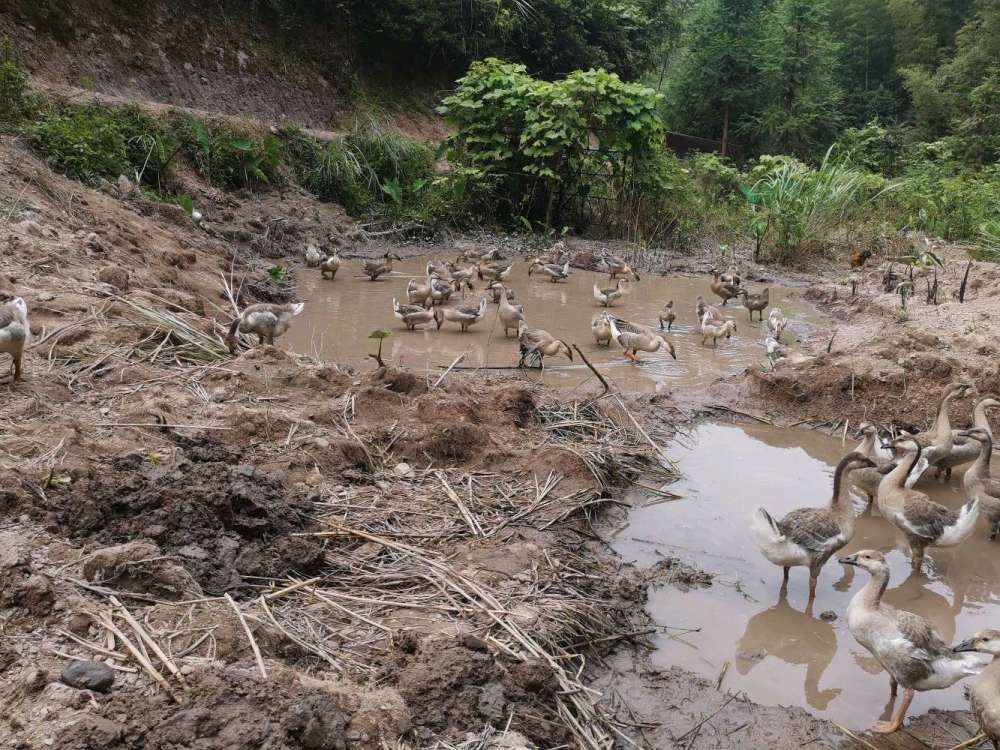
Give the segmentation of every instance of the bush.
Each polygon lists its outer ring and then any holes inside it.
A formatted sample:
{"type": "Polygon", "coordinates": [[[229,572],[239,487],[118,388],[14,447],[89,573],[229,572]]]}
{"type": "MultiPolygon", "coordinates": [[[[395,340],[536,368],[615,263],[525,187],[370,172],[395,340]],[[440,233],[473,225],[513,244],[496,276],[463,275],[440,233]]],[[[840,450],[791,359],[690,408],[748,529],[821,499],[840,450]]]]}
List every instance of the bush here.
{"type": "Polygon", "coordinates": [[[287,127],[280,134],[289,163],[299,181],[320,199],[339,202],[350,214],[359,215],[381,205],[387,205],[393,212],[416,211],[433,173],[433,152],[425,145],[392,132],[374,119],[358,126],[343,138],[323,144],[297,129],[287,127]]]}
{"type": "Polygon", "coordinates": [[[101,178],[112,180],[129,172],[127,140],[121,124],[109,110],[98,108],[84,108],[72,107],[60,112],[51,114],[29,128],[27,134],[30,143],[42,153],[52,168],[68,176],[93,185],[101,178]]]}
{"type": "Polygon", "coordinates": [[[43,154],[52,168],[83,182],[94,183],[101,178],[112,180],[123,174],[138,182],[161,190],[161,182],[177,149],[176,142],[166,133],[158,122],[135,107],[117,108],[67,106],[61,110],[48,113],[25,131],[29,142],[43,154]]]}
{"type": "Polygon", "coordinates": [[[886,184],[884,179],[860,169],[843,160],[834,159],[832,146],[819,166],[814,169],[790,157],[762,157],[750,175],[758,177],[749,194],[750,202],[761,209],[770,232],[771,245],[778,260],[787,261],[799,253],[819,248],[843,233],[845,225],[862,225],[865,211],[872,208],[876,199],[897,186],[886,184]]]}
{"type": "Polygon", "coordinates": [[[633,211],[641,190],[654,189],[664,130],[655,110],[659,97],[649,88],[624,82],[615,75],[602,70],[578,71],[558,82],[542,81],[529,76],[524,66],[490,59],[473,64],[453,95],[445,99],[439,111],[457,132],[445,142],[450,164],[481,170],[496,186],[497,207],[510,219],[521,217],[549,226],[571,223],[581,226],[600,203],[599,213],[619,223],[633,211]],[[605,209],[612,202],[616,207],[617,217],[605,209]]]}
{"type": "Polygon", "coordinates": [[[26,77],[13,60],[8,55],[4,54],[0,56],[0,124],[17,124],[29,114],[28,86],[26,77]]]}
{"type": "Polygon", "coordinates": [[[259,139],[248,133],[221,126],[208,126],[191,116],[182,115],[175,118],[173,128],[182,149],[193,162],[199,174],[211,182],[227,189],[251,188],[276,181],[281,160],[280,144],[272,134],[259,139]]]}

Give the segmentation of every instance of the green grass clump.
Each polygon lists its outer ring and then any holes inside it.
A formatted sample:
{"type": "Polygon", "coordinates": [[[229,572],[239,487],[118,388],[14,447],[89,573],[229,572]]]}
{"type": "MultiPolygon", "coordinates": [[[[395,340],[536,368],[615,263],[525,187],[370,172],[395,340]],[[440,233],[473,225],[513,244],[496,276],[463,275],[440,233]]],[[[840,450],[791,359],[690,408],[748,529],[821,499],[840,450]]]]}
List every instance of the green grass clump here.
{"type": "Polygon", "coordinates": [[[181,149],[191,159],[200,175],[212,183],[228,189],[252,188],[272,183],[280,177],[281,150],[279,141],[271,134],[260,138],[248,133],[224,126],[207,125],[194,117],[183,115],[173,118],[172,129],[179,141],[181,149]]]}

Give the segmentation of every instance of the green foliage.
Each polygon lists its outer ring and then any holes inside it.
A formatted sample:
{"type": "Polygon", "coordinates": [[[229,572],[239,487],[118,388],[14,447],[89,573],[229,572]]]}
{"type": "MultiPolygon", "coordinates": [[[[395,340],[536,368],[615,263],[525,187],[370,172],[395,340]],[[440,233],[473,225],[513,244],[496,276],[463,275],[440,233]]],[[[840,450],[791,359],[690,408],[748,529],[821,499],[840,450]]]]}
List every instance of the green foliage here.
{"type": "Polygon", "coordinates": [[[31,108],[29,96],[27,78],[17,65],[9,46],[9,42],[5,40],[0,51],[0,125],[9,124],[16,124],[29,115],[31,108]]]}
{"type": "Polygon", "coordinates": [[[279,265],[275,265],[268,269],[268,276],[274,281],[279,283],[284,281],[286,279],[287,275],[285,268],[279,265]]]}
{"type": "Polygon", "coordinates": [[[817,168],[812,168],[792,158],[784,157],[762,157],[752,174],[758,178],[751,192],[763,212],[765,225],[770,227],[774,252],[777,260],[789,260],[802,252],[820,249],[843,230],[844,225],[859,220],[864,210],[872,208],[875,200],[893,188],[878,177],[850,165],[847,161],[834,159],[832,148],[817,168]]]}
{"type": "Polygon", "coordinates": [[[850,162],[871,172],[887,176],[896,175],[900,168],[904,143],[899,128],[888,128],[876,119],[861,128],[847,128],[841,133],[837,146],[837,151],[845,156],[850,162]]]}
{"type": "Polygon", "coordinates": [[[359,215],[389,203],[395,212],[411,209],[422,200],[422,194],[431,179],[433,171],[433,153],[426,145],[403,137],[377,121],[371,120],[357,126],[344,137],[324,144],[297,129],[286,128],[279,134],[286,157],[297,179],[320,199],[339,202],[353,215],[359,215]]]}
{"type": "Polygon", "coordinates": [[[601,70],[578,71],[557,82],[542,81],[529,76],[524,66],[491,59],[473,64],[453,95],[445,99],[439,111],[457,131],[446,141],[449,162],[477,169],[498,180],[498,199],[503,202],[509,217],[521,215],[551,227],[587,199],[630,200],[639,192],[656,188],[658,173],[653,166],[661,150],[663,128],[655,112],[658,98],[650,88],[624,82],[617,76],[601,70]]]}
{"type": "Polygon", "coordinates": [[[1000,218],[1000,166],[995,165],[985,170],[970,169],[954,159],[954,153],[946,142],[925,145],[918,153],[922,158],[913,161],[904,173],[904,177],[898,189],[886,197],[885,208],[897,224],[923,230],[949,240],[974,242],[980,239],[982,226],[1000,218]]]}
{"type": "Polygon", "coordinates": [[[48,112],[25,130],[30,143],[43,154],[54,169],[84,182],[95,183],[101,178],[113,180],[123,173],[138,184],[145,184],[157,190],[177,150],[177,143],[158,122],[134,107],[119,108],[67,106],[61,110],[48,112]]]}
{"type": "Polygon", "coordinates": [[[71,107],[60,113],[54,113],[28,128],[27,135],[30,143],[45,155],[50,167],[73,178],[92,184],[103,178],[112,180],[129,172],[127,138],[119,120],[109,111],[104,109],[71,107]]]}
{"type": "Polygon", "coordinates": [[[268,135],[261,138],[223,126],[208,126],[188,114],[175,117],[173,127],[181,148],[194,164],[199,174],[211,182],[229,189],[252,188],[271,183],[277,178],[281,157],[280,144],[274,136],[268,135]]]}
{"type": "Polygon", "coordinates": [[[469,0],[459,3],[449,0],[349,0],[345,14],[361,43],[358,51],[372,56],[374,64],[394,63],[411,69],[416,65],[438,70],[443,66],[453,71],[464,70],[473,60],[495,56],[521,61],[531,70],[547,77],[563,76],[575,70],[603,67],[633,78],[650,64],[650,53],[667,27],[674,23],[675,6],[656,0],[469,0]]]}
{"type": "Polygon", "coordinates": [[[830,10],[827,0],[777,0],[772,10],[765,15],[763,36],[756,51],[757,67],[760,72],[760,109],[747,120],[741,132],[753,136],[757,148],[807,158],[833,141],[839,128],[843,95],[838,70],[839,48],[829,28],[830,10]]]}

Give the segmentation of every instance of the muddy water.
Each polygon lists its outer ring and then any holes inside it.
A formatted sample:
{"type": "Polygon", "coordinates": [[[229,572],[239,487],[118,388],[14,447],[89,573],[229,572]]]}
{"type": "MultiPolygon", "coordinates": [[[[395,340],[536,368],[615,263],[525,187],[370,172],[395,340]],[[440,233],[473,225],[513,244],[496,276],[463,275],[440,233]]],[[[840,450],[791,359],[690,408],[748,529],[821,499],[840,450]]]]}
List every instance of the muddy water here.
{"type": "MultiPolygon", "coordinates": [[[[610,349],[596,345],[589,328],[593,315],[602,309],[593,297],[593,283],[608,287],[607,276],[574,269],[568,281],[554,284],[536,275],[528,278],[526,262],[518,260],[507,283],[517,292],[516,303],[524,305],[529,324],[578,345],[609,379],[625,391],[648,392],[682,388],[694,391],[705,387],[717,378],[765,360],[761,323],[749,323],[747,310],[731,301],[727,307],[739,326],[734,338],[719,342],[717,349],[702,347],[694,311],[698,294],[713,302],[707,278],[664,278],[645,274],[611,309],[619,317],[658,327],[657,315],[667,300],[674,299],[677,318],[671,337],[677,352],[676,362],[666,352],[642,355],[642,365],[627,364],[616,345],[610,349]]],[[[285,344],[302,353],[320,353],[325,359],[357,365],[371,363],[367,356],[377,345],[366,337],[375,329],[388,328],[393,334],[383,343],[383,359],[419,370],[438,371],[466,351],[465,366],[508,366],[517,364],[518,348],[514,335],[505,340],[502,327],[496,327],[496,306],[491,304],[486,319],[463,335],[455,324],[447,322],[439,333],[433,323],[409,333],[392,314],[392,298],[406,302],[405,287],[411,277],[423,278],[426,259],[419,258],[396,263],[394,275],[374,283],[357,277],[360,261],[345,262],[335,281],[321,280],[318,271],[304,269],[298,290],[307,307],[287,335],[285,344]]],[[[814,308],[798,299],[786,299],[786,291],[771,286],[771,299],[791,320],[785,341],[806,336],[823,318],[814,308]]],[[[575,387],[591,375],[584,365],[557,358],[547,361],[546,372],[529,375],[553,385],[575,387]]],[[[481,294],[483,285],[480,281],[475,296],[481,294]]]]}
{"type": "MultiPolygon", "coordinates": [[[[727,661],[731,663],[723,685],[745,691],[753,701],[767,704],[798,705],[856,728],[864,728],[883,716],[888,699],[888,677],[847,631],[845,611],[850,599],[867,580],[867,572],[830,562],[821,573],[815,604],[807,609],[808,573],[805,568],[793,568],[787,598],[779,597],[781,571],[763,558],[748,533],[751,512],[762,505],[779,518],[792,508],[824,504],[830,497],[833,467],[854,441],[842,442],[813,431],[706,424],[698,427],[691,440],[673,445],[670,456],[679,459],[686,478],[670,487],[685,499],[641,508],[632,514],[629,525],[617,534],[616,547],[623,557],[650,566],[661,554],[675,555],[719,575],[714,586],[684,593],[669,585],[652,589],[648,608],[656,622],[678,628],[701,628],[700,632],[679,635],[672,629],[658,640],[654,659],[660,666],[677,665],[715,679],[727,661]],[[828,611],[838,616],[830,623],[819,616],[828,611]]],[[[893,571],[885,601],[929,618],[946,641],[962,640],[982,628],[1000,626],[1000,544],[987,541],[985,525],[959,548],[931,551],[927,574],[911,574],[905,540],[882,517],[860,516],[854,538],[842,554],[868,548],[885,553],[893,571]]],[[[947,690],[918,694],[910,713],[966,707],[961,683],[947,690]]],[[[951,508],[963,503],[959,476],[946,488],[924,481],[918,487],[951,508]]]]}

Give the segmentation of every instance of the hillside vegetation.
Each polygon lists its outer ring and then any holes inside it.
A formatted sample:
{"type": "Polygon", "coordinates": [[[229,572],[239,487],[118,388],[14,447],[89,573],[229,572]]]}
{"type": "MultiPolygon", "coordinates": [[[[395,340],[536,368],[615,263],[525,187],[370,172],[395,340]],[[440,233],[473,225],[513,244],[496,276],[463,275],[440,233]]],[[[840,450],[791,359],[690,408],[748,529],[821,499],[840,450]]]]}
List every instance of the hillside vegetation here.
{"type": "MultiPolygon", "coordinates": [[[[806,253],[860,247],[878,250],[904,227],[975,245],[982,254],[1000,251],[1000,7],[988,0],[851,0],[835,5],[827,0],[575,0],[384,0],[334,3],[315,0],[271,0],[246,6],[219,6],[233,17],[228,26],[268,40],[268,55],[287,60],[291,71],[337,71],[344,112],[301,124],[337,127],[339,136],[319,140],[287,118],[277,130],[222,125],[188,114],[150,114],[135,108],[71,103],[35,92],[23,71],[29,53],[20,48],[5,52],[0,85],[0,120],[27,140],[56,169],[89,183],[126,174],[162,200],[187,202],[169,175],[178,162],[190,164],[207,180],[225,190],[266,190],[283,181],[296,181],[321,199],[340,203],[358,218],[432,233],[443,226],[568,231],[679,246],[704,238],[723,244],[748,243],[759,257],[790,261],[806,253]],[[399,111],[382,105],[408,80],[410,91],[439,91],[435,109],[452,133],[443,140],[399,134],[399,111]],[[674,155],[662,145],[668,128],[721,141],[724,154],[674,155]]],[[[66,50],[80,42],[77,27],[44,4],[26,13],[66,50]]],[[[260,53],[255,75],[281,75],[260,53]]]]}

